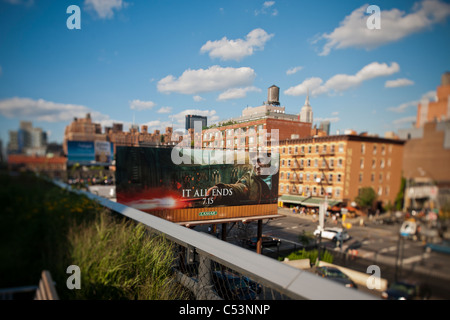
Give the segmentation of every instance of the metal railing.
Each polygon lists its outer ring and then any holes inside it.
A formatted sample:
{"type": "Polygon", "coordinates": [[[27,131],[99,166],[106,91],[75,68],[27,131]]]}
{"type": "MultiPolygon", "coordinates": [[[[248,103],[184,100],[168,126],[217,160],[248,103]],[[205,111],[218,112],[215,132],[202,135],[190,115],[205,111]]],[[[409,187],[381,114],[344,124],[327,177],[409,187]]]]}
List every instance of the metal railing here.
{"type": "Polygon", "coordinates": [[[203,232],[198,232],[152,215],[82,190],[73,189],[68,185],[58,181],[54,181],[59,187],[82,194],[111,210],[147,226],[150,231],[162,234],[169,240],[177,244],[181,250],[177,264],[174,268],[177,280],[192,292],[195,299],[203,300],[218,299],[256,299],[273,300],[277,299],[346,300],[355,300],[378,299],[374,296],[357,290],[347,288],[333,281],[318,276],[310,272],[295,268],[274,259],[224,241],[203,232]],[[230,281],[234,284],[236,279],[239,283],[233,290],[229,290],[230,281]],[[248,290],[242,290],[243,286],[248,290]]]}

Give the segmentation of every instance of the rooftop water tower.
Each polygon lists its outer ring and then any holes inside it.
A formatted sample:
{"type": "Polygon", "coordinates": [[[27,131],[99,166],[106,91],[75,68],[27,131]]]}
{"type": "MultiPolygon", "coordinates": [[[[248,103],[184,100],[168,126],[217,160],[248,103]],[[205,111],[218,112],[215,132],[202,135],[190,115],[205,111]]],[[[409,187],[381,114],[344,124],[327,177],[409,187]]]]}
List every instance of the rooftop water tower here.
{"type": "Polygon", "coordinates": [[[278,106],[280,105],[279,100],[279,90],[280,88],[274,85],[272,85],[272,86],[268,88],[268,99],[267,104],[272,105],[278,106]]]}

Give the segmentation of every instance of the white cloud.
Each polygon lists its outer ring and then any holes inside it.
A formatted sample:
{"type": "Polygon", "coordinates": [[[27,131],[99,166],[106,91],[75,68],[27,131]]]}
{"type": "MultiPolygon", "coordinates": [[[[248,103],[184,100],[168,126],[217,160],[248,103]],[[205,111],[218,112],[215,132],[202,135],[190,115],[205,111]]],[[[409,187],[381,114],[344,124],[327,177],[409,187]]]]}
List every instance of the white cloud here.
{"type": "Polygon", "coordinates": [[[258,88],[253,86],[248,86],[250,87],[238,88],[232,88],[220,94],[218,98],[216,99],[219,101],[223,101],[227,100],[243,98],[246,97],[247,92],[261,92],[261,89],[258,88]]]}
{"type": "Polygon", "coordinates": [[[0,100],[0,114],[8,118],[14,118],[31,119],[37,121],[51,122],[72,121],[74,117],[82,118],[86,116],[87,112],[91,114],[92,118],[98,121],[109,120],[109,116],[102,114],[87,107],[80,105],[57,103],[41,99],[35,100],[28,98],[13,97],[8,99],[0,100]]]}
{"type": "Polygon", "coordinates": [[[294,96],[305,95],[308,88],[311,95],[315,96],[333,91],[337,92],[341,92],[357,86],[366,81],[378,77],[391,75],[399,71],[400,69],[399,65],[394,61],[390,66],[385,63],[373,62],[365,66],[354,75],[342,74],[338,74],[333,76],[322,85],[323,81],[320,77],[314,77],[307,79],[300,84],[289,88],[283,93],[294,96]]]}
{"type": "Polygon", "coordinates": [[[151,109],[157,104],[151,101],[142,101],[137,99],[130,102],[130,109],[139,111],[151,109]]]}
{"type": "Polygon", "coordinates": [[[419,101],[412,101],[404,103],[403,103],[396,107],[391,107],[386,110],[396,113],[402,113],[406,112],[406,110],[412,107],[417,107],[417,106],[419,103],[419,101]]]}
{"type": "Polygon", "coordinates": [[[199,102],[205,100],[204,98],[198,95],[194,95],[196,96],[193,96],[193,98],[195,102],[199,102]]]}
{"type": "Polygon", "coordinates": [[[336,123],[340,121],[340,118],[338,117],[329,117],[327,118],[314,118],[315,123],[316,122],[320,122],[329,121],[331,123],[336,123]]]}
{"type": "Polygon", "coordinates": [[[172,107],[171,107],[165,106],[167,107],[162,107],[156,112],[159,113],[168,113],[172,112],[172,107]]]}
{"type": "Polygon", "coordinates": [[[433,91],[429,91],[422,95],[420,99],[419,100],[415,100],[403,103],[395,107],[386,108],[388,109],[386,110],[396,113],[402,113],[406,112],[409,108],[413,107],[417,107],[420,103],[425,103],[431,101],[436,101],[436,92],[432,90],[433,91]]]}
{"type": "Polygon", "coordinates": [[[286,71],[287,76],[288,75],[290,75],[294,74],[303,69],[303,67],[301,66],[298,66],[294,67],[286,71]]]}
{"type": "Polygon", "coordinates": [[[164,93],[171,93],[173,92],[185,94],[196,94],[200,93],[226,90],[231,88],[251,85],[256,77],[256,74],[254,70],[248,67],[235,68],[229,67],[223,68],[217,65],[206,69],[191,70],[191,68],[185,71],[178,79],[171,75],[167,76],[159,81],[157,85],[158,91],[164,93]]]}
{"type": "Polygon", "coordinates": [[[209,56],[212,58],[219,58],[222,60],[234,60],[239,61],[243,58],[252,55],[257,50],[263,50],[265,43],[273,37],[273,34],[269,34],[264,30],[260,28],[257,28],[248,33],[245,39],[228,40],[225,36],[220,40],[212,41],[208,41],[201,47],[200,52],[202,53],[209,52],[209,56]]]}
{"type": "Polygon", "coordinates": [[[255,10],[255,16],[259,15],[260,14],[269,14],[273,16],[277,16],[278,14],[278,10],[272,7],[275,5],[275,1],[265,1],[263,4],[261,9],[255,10]]]}
{"type": "Polygon", "coordinates": [[[308,90],[311,95],[316,95],[318,89],[320,88],[323,81],[321,78],[317,77],[313,77],[305,80],[300,84],[296,86],[288,88],[288,89],[283,92],[287,95],[298,96],[307,94],[308,90]]]}
{"type": "Polygon", "coordinates": [[[34,0],[3,0],[6,2],[13,5],[19,5],[32,6],[34,4],[34,0]]]}
{"type": "Polygon", "coordinates": [[[366,23],[370,15],[366,13],[368,5],[365,5],[355,10],[342,21],[339,27],[335,28],[331,33],[323,33],[314,43],[324,39],[326,42],[320,55],[328,55],[332,49],[340,49],[352,47],[370,50],[385,44],[397,41],[412,34],[425,30],[437,23],[442,22],[450,15],[450,4],[437,0],[425,0],[414,5],[411,13],[406,13],[398,9],[384,10],[380,12],[381,29],[368,29],[366,23]]]}
{"type": "Polygon", "coordinates": [[[385,82],[385,87],[388,88],[402,87],[405,86],[413,85],[414,83],[413,81],[405,78],[398,78],[400,79],[393,80],[389,80],[385,82]]]}
{"type": "Polygon", "coordinates": [[[85,6],[88,10],[96,12],[97,15],[102,19],[111,19],[114,15],[114,11],[118,11],[127,6],[127,5],[128,4],[121,0],[85,0],[84,4],[85,6]]]}
{"type": "Polygon", "coordinates": [[[416,116],[410,116],[406,117],[394,120],[393,123],[395,125],[401,125],[408,124],[412,123],[416,121],[416,116]]]}

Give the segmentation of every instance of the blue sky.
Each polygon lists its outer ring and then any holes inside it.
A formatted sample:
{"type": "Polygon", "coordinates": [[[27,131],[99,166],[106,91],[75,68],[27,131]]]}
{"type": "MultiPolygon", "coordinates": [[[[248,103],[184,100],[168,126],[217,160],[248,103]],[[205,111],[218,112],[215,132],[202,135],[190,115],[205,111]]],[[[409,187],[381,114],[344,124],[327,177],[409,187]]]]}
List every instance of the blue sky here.
{"type": "Polygon", "coordinates": [[[15,0],[0,0],[0,138],[6,146],[8,139],[8,130],[18,130],[20,120],[32,120],[34,126],[49,132],[49,141],[62,142],[64,129],[75,117],[83,117],[89,111],[94,121],[107,125],[120,121],[127,128],[133,122],[163,131],[168,125],[183,129],[185,113],[207,115],[209,124],[238,116],[246,106],[258,106],[267,100],[267,88],[274,84],[280,87],[280,101],[287,113],[298,114],[304,103],[308,88],[316,124],[325,119],[331,120],[331,131],[350,129],[383,135],[387,131],[410,127],[415,118],[418,102],[423,98],[433,99],[442,74],[450,69],[450,3],[442,0],[404,1],[376,1],[369,4],[380,7],[381,29],[368,30],[367,23],[372,14],[366,12],[369,3],[362,1],[309,1],[289,0],[267,1],[245,0],[153,0],[149,1],[93,0],[77,1],[15,0]],[[65,12],[70,5],[77,5],[81,10],[81,30],[68,30],[66,22],[71,15],[65,12]]]}

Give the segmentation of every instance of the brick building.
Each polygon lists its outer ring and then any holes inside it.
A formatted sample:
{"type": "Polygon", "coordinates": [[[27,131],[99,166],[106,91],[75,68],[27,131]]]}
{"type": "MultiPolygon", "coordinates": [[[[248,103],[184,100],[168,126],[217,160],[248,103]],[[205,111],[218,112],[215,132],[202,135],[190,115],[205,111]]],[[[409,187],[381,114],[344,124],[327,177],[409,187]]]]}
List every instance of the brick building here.
{"type": "Polygon", "coordinates": [[[424,101],[419,103],[417,111],[416,127],[418,128],[423,126],[426,123],[432,121],[439,121],[450,120],[450,72],[445,72],[441,77],[441,84],[437,87],[436,94],[436,101],[424,101]]]}
{"type": "Polygon", "coordinates": [[[52,178],[64,178],[66,173],[66,166],[67,158],[63,157],[56,157],[34,156],[21,155],[17,154],[13,154],[8,156],[8,166],[9,170],[16,171],[30,171],[46,175],[52,178]]]}
{"type": "Polygon", "coordinates": [[[278,149],[280,156],[280,172],[279,189],[280,199],[283,203],[288,204],[316,207],[324,200],[326,194],[330,206],[341,203],[345,205],[350,205],[358,195],[360,187],[372,187],[378,195],[377,201],[382,205],[393,204],[401,184],[401,175],[404,141],[376,137],[365,135],[347,134],[280,141],[278,149]]]}
{"type": "Polygon", "coordinates": [[[256,151],[264,145],[263,139],[277,139],[274,133],[277,129],[278,135],[278,140],[295,139],[317,135],[325,135],[325,132],[312,127],[312,109],[309,103],[309,96],[307,96],[305,103],[299,114],[289,114],[285,113],[285,107],[279,105],[279,88],[274,85],[268,88],[268,101],[261,106],[255,107],[248,107],[243,110],[241,116],[220,122],[219,124],[202,131],[202,148],[215,148],[240,149],[250,151],[256,151]],[[308,116],[304,120],[301,120],[302,112],[308,116]],[[263,136],[264,131],[270,136],[263,136]]]}

